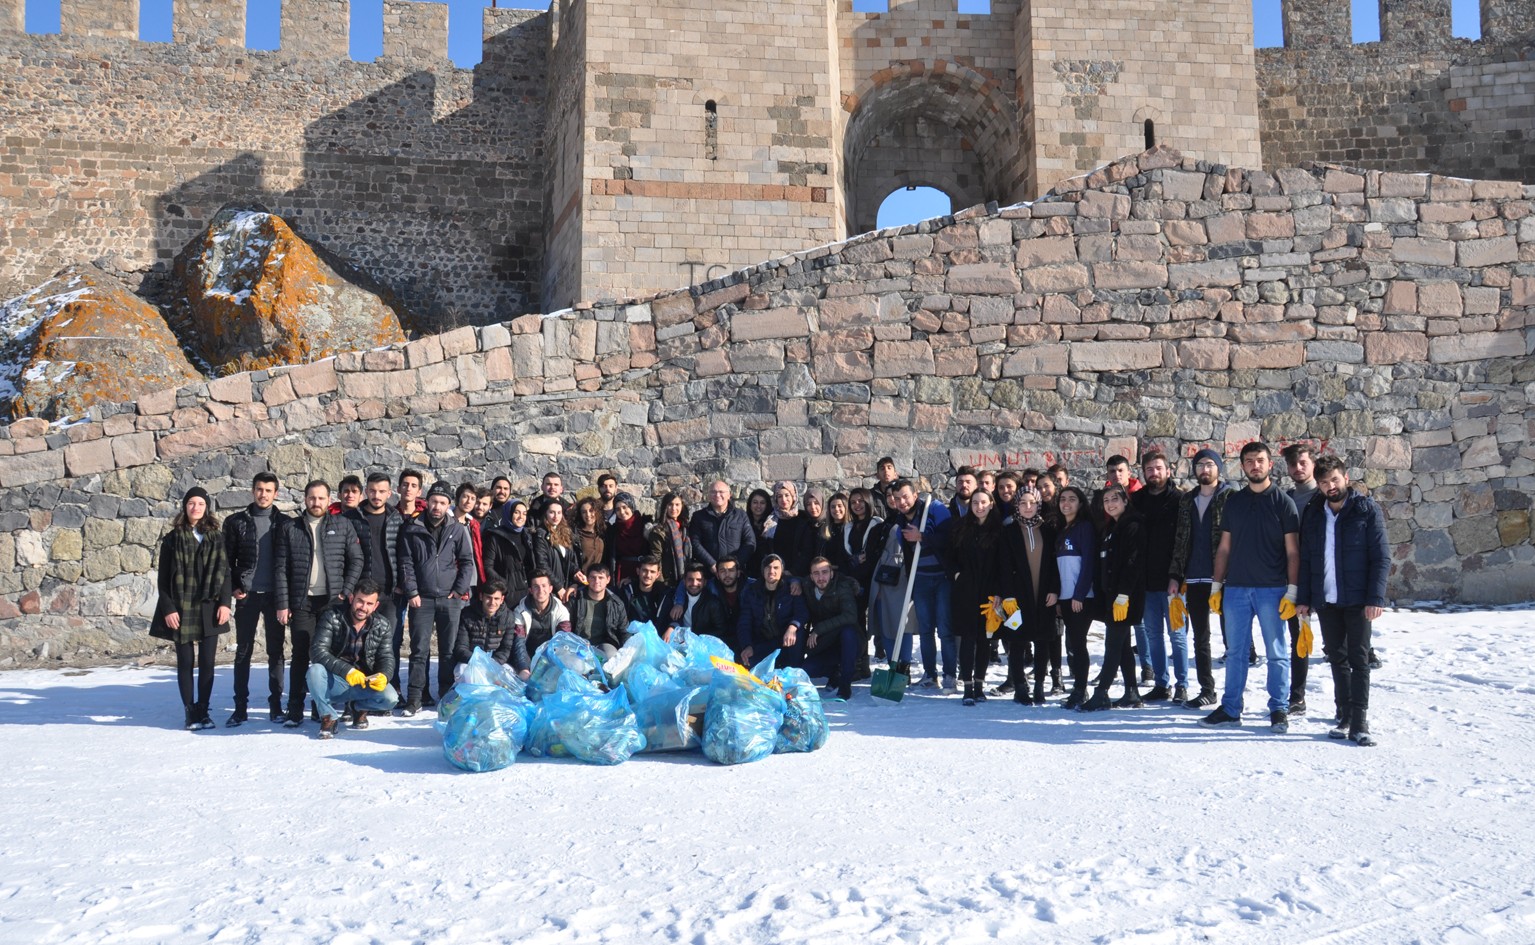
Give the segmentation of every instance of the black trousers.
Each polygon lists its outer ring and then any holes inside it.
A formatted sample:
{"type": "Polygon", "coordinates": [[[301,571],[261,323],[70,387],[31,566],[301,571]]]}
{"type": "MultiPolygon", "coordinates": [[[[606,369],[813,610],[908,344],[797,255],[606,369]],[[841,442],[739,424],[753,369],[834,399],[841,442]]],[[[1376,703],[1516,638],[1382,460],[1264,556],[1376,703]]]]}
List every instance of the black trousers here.
{"type": "Polygon", "coordinates": [[[291,636],[293,652],[289,668],[289,694],[286,714],[290,718],[302,719],[304,715],[304,704],[308,694],[306,678],[310,663],[310,653],[313,634],[319,618],[334,599],[327,596],[309,596],[298,599],[292,606],[288,626],[291,636]]]}
{"type": "Polygon", "coordinates": [[[410,637],[410,661],[408,702],[419,706],[432,699],[428,679],[428,671],[433,635],[436,639],[438,655],[438,695],[445,694],[454,685],[452,657],[460,616],[466,602],[452,597],[429,598],[422,597],[418,608],[408,610],[410,637]]]}
{"type": "MultiPolygon", "coordinates": [[[[1211,650],[1211,615],[1209,604],[1210,585],[1206,583],[1187,583],[1186,607],[1193,632],[1196,674],[1201,691],[1216,693],[1211,650]]],[[[1224,643],[1225,635],[1223,618],[1216,614],[1216,619],[1222,621],[1221,634],[1224,643]]]]}
{"type": "Polygon", "coordinates": [[[1137,664],[1134,642],[1135,626],[1129,622],[1109,621],[1106,625],[1106,639],[1103,669],[1098,682],[1098,691],[1107,691],[1113,682],[1116,671],[1122,674],[1126,696],[1137,693],[1137,664]]]}
{"type": "Polygon", "coordinates": [[[959,634],[958,669],[960,680],[969,683],[984,684],[987,670],[990,664],[992,638],[988,638],[983,632],[959,634]]]}
{"type": "Polygon", "coordinates": [[[1060,606],[1065,626],[1065,636],[1066,656],[1072,679],[1072,687],[1074,692],[1084,695],[1087,689],[1090,670],[1090,657],[1087,646],[1087,633],[1092,621],[1090,605],[1085,603],[1081,612],[1072,612],[1070,601],[1063,601],[1060,606]]]}
{"type": "Polygon", "coordinates": [[[186,642],[176,642],[178,688],[183,704],[189,706],[195,703],[206,708],[211,699],[215,675],[215,664],[218,642],[217,635],[209,635],[186,642]],[[193,674],[194,664],[197,670],[196,699],[194,700],[193,674]]]}
{"type": "Polygon", "coordinates": [[[1291,659],[1291,676],[1290,699],[1293,702],[1304,698],[1309,667],[1309,659],[1300,657],[1297,652],[1300,636],[1301,620],[1298,616],[1287,621],[1290,641],[1291,659]]]}
{"type": "Polygon", "coordinates": [[[249,593],[244,599],[236,601],[234,619],[236,634],[236,648],[233,673],[235,705],[239,708],[248,707],[250,692],[250,675],[258,622],[264,631],[267,656],[269,704],[280,708],[284,689],[283,679],[285,634],[283,625],[277,622],[275,596],[271,592],[249,593]]]}
{"type": "Polygon", "coordinates": [[[1338,607],[1324,604],[1317,608],[1323,638],[1324,652],[1332,670],[1338,718],[1349,719],[1354,711],[1367,711],[1369,698],[1371,622],[1364,617],[1364,607],[1338,607]]]}

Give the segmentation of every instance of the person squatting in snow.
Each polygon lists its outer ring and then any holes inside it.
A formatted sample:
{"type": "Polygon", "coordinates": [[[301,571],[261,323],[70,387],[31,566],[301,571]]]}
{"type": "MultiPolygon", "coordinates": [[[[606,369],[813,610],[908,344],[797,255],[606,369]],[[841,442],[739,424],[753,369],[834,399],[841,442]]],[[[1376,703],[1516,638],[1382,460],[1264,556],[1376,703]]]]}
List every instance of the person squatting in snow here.
{"type": "Polygon", "coordinates": [[[905,676],[920,648],[918,689],[958,695],[967,707],[999,695],[1035,708],[1060,695],[1062,708],[1090,712],[1163,703],[1204,711],[1204,726],[1241,725],[1248,668],[1265,665],[1268,725],[1278,735],[1304,713],[1312,615],[1317,617],[1335,694],[1333,737],[1373,745],[1367,719],[1372,623],[1385,608],[1389,554],[1381,508],[1352,484],[1342,460],[1301,442],[1284,449],[1290,489],[1279,487],[1271,448],[1254,441],[1240,448],[1238,483],[1223,482],[1227,460],[1208,447],[1191,455],[1187,490],[1172,481],[1178,461],[1154,446],[1141,454],[1139,478],[1125,456],[1110,456],[1089,495],[1060,463],[1043,470],[955,470],[951,498],[941,502],[884,456],[868,485],[830,495],[786,481],[752,491],[743,506],[731,482],[708,482],[696,509],[678,489],[656,500],[654,517],[607,472],[576,502],[559,472],[547,472],[526,501],[508,477],[453,488],[414,469],[344,477],[334,504],[326,481],[308,482],[296,516],[276,507],[282,483],[270,472],[253,477],[250,503],[221,525],[203,488],[189,488],[159,551],[159,604],[150,633],[174,643],[187,728],[210,728],[214,651],[232,616],[236,634],[232,727],[248,722],[251,665],[258,625],[266,644],[270,720],[296,729],[315,718],[324,737],[395,707],[406,717],[435,704],[429,669],[436,642],[438,698],[476,646],[527,676],[531,654],[558,631],[573,631],[610,656],[624,645],[630,620],[717,636],[747,663],[779,649],[779,667],[796,666],[827,680],[827,697],[847,700],[876,661],[905,676]],[[1101,671],[1094,679],[1088,637],[1095,620],[1106,626],[1101,671]],[[1212,621],[1225,646],[1223,687],[1215,687],[1212,621]],[[912,592],[901,649],[894,651],[909,577],[912,592]],[[986,677],[1006,651],[1006,676],[989,690],[986,677]],[[1191,636],[1196,692],[1189,690],[1191,636]]]}

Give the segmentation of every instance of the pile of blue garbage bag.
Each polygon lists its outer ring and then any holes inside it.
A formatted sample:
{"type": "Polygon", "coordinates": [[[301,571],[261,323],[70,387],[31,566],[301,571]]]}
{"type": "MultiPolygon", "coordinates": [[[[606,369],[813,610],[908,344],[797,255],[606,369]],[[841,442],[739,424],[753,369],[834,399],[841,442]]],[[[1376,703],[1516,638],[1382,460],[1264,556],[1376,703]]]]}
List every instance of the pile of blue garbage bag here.
{"type": "Polygon", "coordinates": [[[527,681],[477,647],[450,693],[440,701],[436,726],[443,738],[444,755],[455,767],[472,772],[494,771],[512,765],[520,751],[539,757],[572,758],[591,764],[618,765],[637,753],[699,750],[714,762],[729,765],[758,761],[774,753],[815,751],[825,744],[829,730],[816,687],[801,669],[776,669],[776,651],[750,670],[735,663],[729,647],[721,640],[679,628],[665,641],[650,623],[631,623],[629,638],[616,656],[606,661],[582,636],[559,632],[535,652],[527,681]]]}

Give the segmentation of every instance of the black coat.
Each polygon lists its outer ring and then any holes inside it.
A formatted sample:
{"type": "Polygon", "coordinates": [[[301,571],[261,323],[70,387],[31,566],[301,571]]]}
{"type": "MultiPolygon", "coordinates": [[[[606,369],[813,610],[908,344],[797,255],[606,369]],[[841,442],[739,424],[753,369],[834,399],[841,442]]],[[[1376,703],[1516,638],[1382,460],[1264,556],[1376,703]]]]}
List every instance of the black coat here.
{"type": "Polygon", "coordinates": [[[480,603],[476,602],[461,613],[458,633],[452,657],[455,664],[468,663],[475,647],[482,649],[503,665],[513,661],[513,650],[522,639],[515,632],[515,623],[513,619],[513,607],[504,603],[494,616],[487,616],[480,603]]]}
{"type": "MultiPolygon", "coordinates": [[[[259,546],[255,524],[248,507],[235,513],[225,520],[222,527],[226,545],[226,552],[230,565],[234,590],[248,593],[254,580],[259,554],[259,546]]],[[[293,517],[274,507],[270,509],[273,546],[275,555],[276,532],[293,517]]],[[[274,584],[277,583],[278,572],[274,569],[274,584]]]]}
{"type": "Polygon", "coordinates": [[[1100,619],[1110,622],[1114,598],[1124,594],[1130,598],[1126,622],[1139,624],[1144,611],[1146,589],[1145,552],[1146,537],[1144,520],[1131,509],[1127,509],[1117,522],[1109,520],[1099,538],[1098,551],[1099,559],[1095,574],[1095,598],[1100,609],[1100,619]]]}
{"type": "MultiPolygon", "coordinates": [[[[770,553],[779,555],[782,559],[786,573],[795,577],[808,578],[811,560],[820,553],[818,546],[825,547],[820,540],[819,523],[802,511],[791,518],[779,520],[770,539],[770,553]]],[[[760,576],[760,571],[750,576],[755,578],[760,576]]]]}
{"type": "Polygon", "coordinates": [[[366,513],[359,507],[342,513],[357,529],[363,552],[363,576],[379,583],[385,593],[394,593],[400,582],[398,552],[398,537],[406,521],[395,506],[391,505],[384,510],[384,539],[390,573],[383,575],[372,573],[372,549],[367,545],[372,539],[372,530],[366,513]]]}
{"type": "MultiPolygon", "coordinates": [[[[281,529],[274,534],[274,561],[275,605],[278,610],[292,609],[308,596],[309,574],[313,551],[307,512],[283,522],[281,529]]],[[[320,522],[321,558],[327,581],[328,594],[332,597],[350,595],[363,571],[363,552],[353,524],[336,516],[325,514],[320,522]]]]}
{"type": "Polygon", "coordinates": [[[1053,609],[1045,605],[1045,596],[1058,592],[1060,580],[1055,548],[1057,534],[1053,526],[1048,521],[1038,529],[1042,544],[1037,598],[1034,591],[1035,576],[1030,572],[1028,550],[1022,528],[1015,522],[1004,527],[1001,560],[1002,596],[1015,598],[1023,617],[1020,632],[1025,639],[1047,638],[1055,634],[1055,621],[1053,609]]]}
{"type": "Polygon", "coordinates": [[[1170,483],[1161,494],[1153,494],[1149,487],[1143,487],[1130,497],[1130,506],[1143,517],[1146,536],[1145,558],[1146,590],[1165,594],[1169,579],[1174,547],[1176,542],[1183,492],[1170,483]]]}
{"type": "Polygon", "coordinates": [[[736,599],[736,607],[730,606],[723,596],[707,586],[693,608],[689,630],[697,634],[713,636],[722,640],[734,650],[737,642],[736,632],[739,618],[740,595],[736,599]]]}
{"type": "Polygon", "coordinates": [[[550,539],[548,532],[541,527],[533,528],[531,546],[533,555],[532,566],[528,573],[530,581],[533,573],[539,570],[548,571],[554,588],[557,592],[575,584],[574,576],[579,569],[579,553],[576,549],[557,546],[550,539]]]}
{"type": "Polygon", "coordinates": [[[312,638],[310,657],[312,662],[321,664],[333,675],[344,677],[353,667],[368,675],[382,674],[392,678],[396,673],[396,659],[393,644],[393,626],[390,620],[376,612],[370,617],[363,646],[363,659],[355,664],[346,662],[342,657],[350,631],[350,610],[345,602],[337,602],[325,610],[318,621],[312,638]]]}
{"type": "Polygon", "coordinates": [[[979,607],[992,596],[1001,596],[1004,590],[1002,560],[1002,528],[958,530],[951,532],[945,563],[953,583],[951,594],[951,629],[955,636],[985,636],[985,621],[979,607]]]}
{"type": "Polygon", "coordinates": [[[806,581],[802,586],[804,598],[810,621],[810,631],[818,637],[815,652],[827,651],[840,645],[839,635],[846,630],[858,631],[858,587],[854,578],[841,574],[834,574],[832,580],[818,599],[814,583],[806,581]]]}
{"type": "Polygon", "coordinates": [[[468,594],[476,577],[476,563],[470,533],[464,525],[449,517],[435,538],[426,525],[425,515],[407,522],[400,535],[398,549],[401,582],[400,591],[404,597],[443,598],[453,595],[461,597],[468,594]]]}
{"type": "MultiPolygon", "coordinates": [[[[1378,504],[1366,496],[1351,491],[1338,515],[1334,530],[1334,562],[1337,596],[1336,607],[1387,606],[1387,584],[1390,567],[1390,551],[1383,514],[1378,504]]],[[[1327,516],[1324,498],[1322,503],[1310,502],[1301,522],[1299,579],[1297,603],[1318,607],[1325,605],[1325,559],[1327,516]]]]}
{"type": "Polygon", "coordinates": [[[532,530],[526,528],[521,532],[514,532],[510,528],[498,526],[482,530],[482,550],[486,582],[500,580],[506,584],[506,598],[508,602],[519,600],[526,595],[534,557],[532,530]]]}
{"type": "Polygon", "coordinates": [[[650,622],[658,632],[664,635],[671,625],[670,613],[675,597],[673,589],[662,582],[658,581],[653,585],[650,592],[642,592],[633,581],[622,584],[617,595],[625,602],[630,621],[650,622]]]}
{"type": "Polygon", "coordinates": [[[734,505],[729,506],[723,514],[716,513],[712,506],[706,506],[691,515],[688,530],[692,543],[693,553],[698,560],[712,568],[720,557],[733,554],[740,560],[744,574],[756,550],[756,538],[745,511],[734,505]]]}
{"type": "Polygon", "coordinates": [[[620,648],[628,638],[627,628],[630,621],[627,605],[616,593],[608,592],[602,602],[594,601],[583,591],[574,596],[569,606],[572,632],[582,636],[582,628],[588,611],[597,611],[592,615],[588,638],[594,647],[609,645],[620,648]]]}

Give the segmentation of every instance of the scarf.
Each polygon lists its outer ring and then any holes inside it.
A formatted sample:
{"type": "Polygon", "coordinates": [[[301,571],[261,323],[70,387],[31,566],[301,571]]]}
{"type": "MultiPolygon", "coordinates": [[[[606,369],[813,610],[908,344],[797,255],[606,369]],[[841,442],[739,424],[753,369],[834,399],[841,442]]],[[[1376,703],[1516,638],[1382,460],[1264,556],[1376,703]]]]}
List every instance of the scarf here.
{"type": "Polygon", "coordinates": [[[690,540],[688,536],[676,519],[667,519],[665,523],[667,535],[675,568],[679,582],[691,553],[690,540]]]}
{"type": "Polygon", "coordinates": [[[202,627],[202,603],[220,601],[229,569],[222,534],[217,531],[207,533],[200,542],[190,528],[179,528],[172,531],[174,567],[172,584],[177,611],[182,617],[178,637],[183,642],[201,637],[213,627],[202,627]]]}

